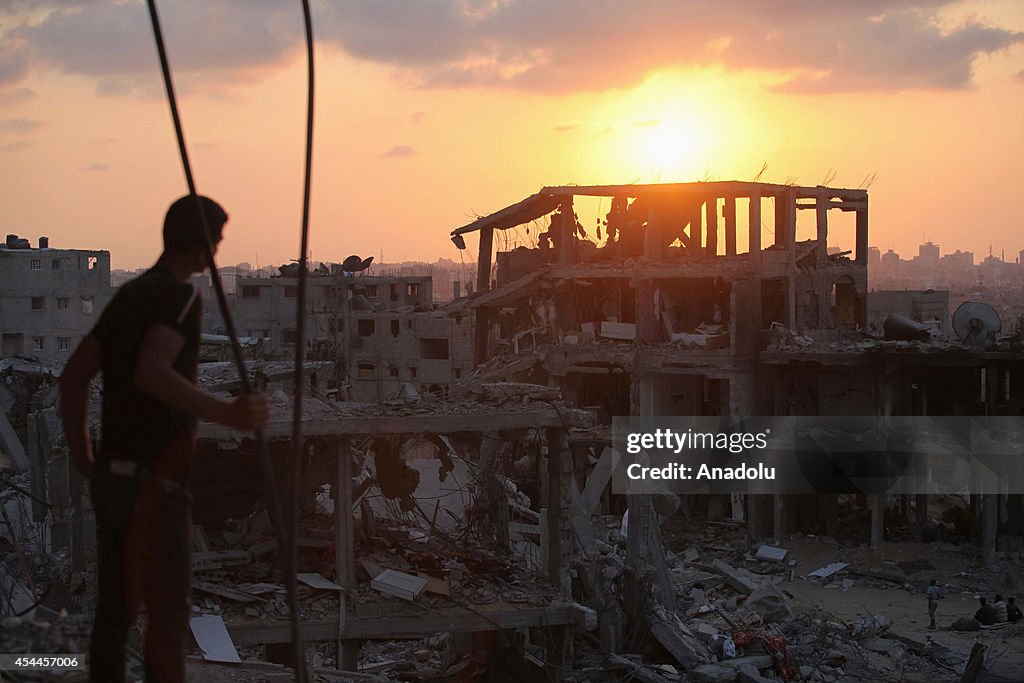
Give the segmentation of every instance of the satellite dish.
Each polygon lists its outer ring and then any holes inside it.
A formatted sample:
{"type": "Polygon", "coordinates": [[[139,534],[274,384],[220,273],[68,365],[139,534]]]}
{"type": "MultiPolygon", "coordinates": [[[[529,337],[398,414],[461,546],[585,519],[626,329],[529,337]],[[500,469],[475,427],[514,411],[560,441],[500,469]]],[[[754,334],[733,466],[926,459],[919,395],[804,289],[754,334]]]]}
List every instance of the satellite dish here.
{"type": "Polygon", "coordinates": [[[994,338],[996,334],[1001,331],[1001,321],[998,314],[992,306],[982,302],[968,301],[961,304],[954,313],[952,323],[954,331],[960,340],[970,346],[982,346],[990,339],[994,338]]]}
{"type": "Polygon", "coordinates": [[[362,260],[358,255],[351,255],[343,261],[342,266],[343,271],[349,273],[361,272],[369,267],[373,260],[372,256],[362,260]]]}

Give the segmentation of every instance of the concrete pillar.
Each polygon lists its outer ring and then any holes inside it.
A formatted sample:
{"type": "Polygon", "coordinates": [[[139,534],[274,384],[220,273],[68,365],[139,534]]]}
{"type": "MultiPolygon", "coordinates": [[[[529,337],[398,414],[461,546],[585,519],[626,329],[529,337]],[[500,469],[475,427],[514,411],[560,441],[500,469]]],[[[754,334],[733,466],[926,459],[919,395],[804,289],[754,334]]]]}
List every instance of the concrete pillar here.
{"type": "Polygon", "coordinates": [[[877,548],[884,540],[884,528],[885,494],[877,493],[872,494],[868,494],[868,501],[871,515],[870,548],[877,548]]]}
{"type": "Polygon", "coordinates": [[[716,256],[718,248],[718,199],[715,197],[709,197],[705,203],[705,220],[707,232],[705,253],[709,256],[716,256]]]}
{"type": "Polygon", "coordinates": [[[637,339],[646,343],[657,343],[665,338],[662,321],[656,318],[654,304],[654,293],[656,288],[652,280],[642,280],[635,286],[635,314],[637,339]]]}
{"type": "Polygon", "coordinates": [[[773,538],[776,544],[782,544],[785,533],[786,496],[776,492],[772,497],[773,505],[773,538]]]}
{"type": "Polygon", "coordinates": [[[868,260],[869,237],[868,234],[868,216],[867,199],[865,196],[864,201],[864,208],[856,210],[856,241],[855,260],[858,265],[863,266],[867,266],[868,260]]]}
{"type": "MultiPolygon", "coordinates": [[[[752,273],[751,302],[751,314],[753,325],[753,329],[759,331],[762,326],[762,278],[761,274],[762,264],[761,239],[761,199],[759,190],[755,190],[750,193],[749,201],[748,222],[749,220],[748,237],[750,268],[752,273]]],[[[756,344],[760,349],[760,339],[756,344]]]]}
{"type": "Polygon", "coordinates": [[[983,495],[984,501],[984,509],[983,513],[984,521],[983,546],[983,553],[986,566],[991,567],[995,565],[996,559],[996,540],[998,524],[998,514],[997,495],[992,493],[983,495]]]}
{"type": "Polygon", "coordinates": [[[982,543],[985,566],[991,568],[996,564],[996,541],[998,525],[998,494],[992,492],[996,487],[995,478],[990,476],[989,486],[985,487],[987,492],[982,495],[983,503],[983,534],[982,543]]]}
{"type": "Polygon", "coordinates": [[[829,198],[824,195],[819,195],[816,199],[816,239],[818,247],[817,256],[817,261],[819,265],[827,262],[827,247],[828,219],[827,214],[828,210],[829,198]]]}
{"type": "Polygon", "coordinates": [[[340,638],[346,627],[349,608],[348,602],[351,591],[356,588],[354,562],[354,541],[352,507],[352,452],[350,439],[344,437],[339,439],[336,456],[337,460],[336,475],[333,489],[335,526],[335,559],[336,581],[344,590],[339,596],[339,612],[336,669],[355,672],[358,668],[358,641],[340,638]]]}
{"type": "Polygon", "coordinates": [[[928,507],[928,494],[918,493],[915,497],[915,538],[918,542],[922,540],[927,523],[928,507]]]}
{"type": "Polygon", "coordinates": [[[480,240],[478,258],[478,267],[476,288],[478,292],[484,292],[489,289],[490,283],[491,264],[493,255],[493,239],[494,227],[487,227],[480,230],[480,240]]]}
{"type": "Polygon", "coordinates": [[[732,196],[727,196],[724,200],[723,212],[724,216],[725,234],[725,254],[733,257],[736,253],[737,233],[736,197],[732,196]]]}
{"type": "Polygon", "coordinates": [[[787,251],[788,256],[787,277],[787,326],[793,330],[797,330],[796,309],[796,276],[797,272],[796,261],[796,207],[795,190],[787,189],[780,195],[776,197],[776,244],[782,244],[787,251]]]}
{"type": "Polygon", "coordinates": [[[644,257],[658,262],[663,259],[666,239],[665,235],[667,215],[663,202],[653,198],[649,205],[647,225],[644,235],[644,257]]]}
{"type": "Polygon", "coordinates": [[[567,446],[567,430],[562,428],[547,429],[548,455],[548,568],[548,579],[566,598],[572,593],[569,574],[572,550],[572,540],[569,516],[570,489],[572,474],[572,456],[567,446]]]}
{"type": "Polygon", "coordinates": [[[692,254],[700,254],[704,253],[703,246],[703,233],[701,203],[695,200],[687,209],[690,227],[690,239],[689,243],[692,254]]]}
{"type": "Polygon", "coordinates": [[[762,495],[748,493],[745,498],[746,500],[746,506],[747,528],[749,536],[755,541],[761,539],[761,507],[762,495]]]}

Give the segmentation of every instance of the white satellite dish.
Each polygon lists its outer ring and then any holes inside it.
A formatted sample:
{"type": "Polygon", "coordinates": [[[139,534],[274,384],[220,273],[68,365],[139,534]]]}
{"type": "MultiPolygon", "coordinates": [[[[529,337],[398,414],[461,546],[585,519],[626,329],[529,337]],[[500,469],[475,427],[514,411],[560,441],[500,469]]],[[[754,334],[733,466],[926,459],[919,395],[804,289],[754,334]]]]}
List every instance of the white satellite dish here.
{"type": "Polygon", "coordinates": [[[989,340],[994,338],[997,333],[1001,331],[1001,321],[998,314],[992,306],[982,302],[968,301],[961,304],[954,313],[952,321],[953,328],[958,338],[966,344],[974,346],[982,346],[989,340]]]}

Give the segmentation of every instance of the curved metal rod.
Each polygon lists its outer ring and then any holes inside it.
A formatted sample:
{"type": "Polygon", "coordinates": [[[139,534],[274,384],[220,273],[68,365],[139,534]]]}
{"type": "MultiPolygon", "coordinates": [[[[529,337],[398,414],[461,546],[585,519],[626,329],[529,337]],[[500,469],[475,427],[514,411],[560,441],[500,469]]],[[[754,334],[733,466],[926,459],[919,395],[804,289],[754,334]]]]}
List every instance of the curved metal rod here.
{"type": "MultiPolygon", "coordinates": [[[[297,541],[300,517],[300,489],[304,448],[302,436],[305,347],[305,303],[307,298],[309,223],[314,119],[314,46],[311,16],[308,0],[302,0],[307,56],[307,93],[306,146],[301,234],[296,308],[295,345],[295,366],[293,400],[291,495],[289,552],[289,565],[297,568],[297,541]]],[[[291,609],[293,641],[295,645],[296,680],[303,683],[307,680],[298,622],[298,612],[291,609]]],[[[345,600],[345,594],[339,594],[339,600],[345,600]]],[[[338,664],[340,669],[340,647],[338,664]]]]}
{"type": "MultiPolygon", "coordinates": [[[[239,374],[240,384],[243,392],[251,392],[251,385],[234,324],[213,254],[213,246],[205,213],[196,190],[175,95],[171,73],[159,21],[155,0],[147,0],[148,7],[177,139],[179,151],[190,195],[194,198],[205,236],[204,250],[219,308],[225,323],[227,335],[230,339],[233,359],[239,374]]],[[[256,429],[255,436],[267,486],[272,518],[279,546],[288,549],[290,541],[282,511],[281,498],[276,486],[276,475],[262,431],[256,429]]],[[[295,572],[294,553],[285,552],[285,579],[291,622],[291,633],[296,655],[297,671],[303,671],[303,677],[298,679],[304,683],[304,663],[305,655],[298,626],[298,602],[295,572]]]]}

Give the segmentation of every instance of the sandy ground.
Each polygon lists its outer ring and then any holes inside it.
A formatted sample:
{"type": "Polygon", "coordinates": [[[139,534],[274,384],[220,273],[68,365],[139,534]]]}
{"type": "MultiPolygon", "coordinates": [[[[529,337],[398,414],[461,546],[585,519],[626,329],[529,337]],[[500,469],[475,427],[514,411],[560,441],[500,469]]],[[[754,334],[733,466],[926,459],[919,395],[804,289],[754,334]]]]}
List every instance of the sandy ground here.
{"type": "Polygon", "coordinates": [[[779,585],[797,598],[797,605],[823,610],[848,623],[854,623],[865,617],[882,614],[893,623],[892,630],[922,643],[930,636],[937,643],[967,655],[977,640],[988,647],[987,666],[992,672],[1024,682],[1024,621],[995,631],[959,632],[948,630],[953,621],[963,616],[972,616],[978,607],[977,588],[981,586],[990,599],[997,592],[1024,600],[1020,582],[1024,567],[1009,568],[1004,572],[988,573],[980,568],[977,555],[969,547],[961,548],[941,544],[905,543],[886,543],[875,549],[860,548],[847,550],[852,569],[874,569],[899,575],[898,561],[927,559],[935,569],[912,574],[913,582],[924,583],[933,578],[946,587],[937,612],[938,631],[928,630],[927,602],[924,595],[893,584],[889,587],[869,587],[864,583],[886,584],[847,573],[839,576],[855,580],[854,586],[845,591],[798,578],[803,575],[836,560],[841,553],[837,544],[806,538],[797,540],[789,539],[782,545],[790,549],[790,558],[795,559],[794,580],[779,585]]]}
{"type": "Polygon", "coordinates": [[[921,642],[930,637],[937,643],[967,655],[977,640],[988,647],[987,668],[992,672],[1024,681],[1024,622],[997,630],[974,632],[958,632],[946,630],[950,623],[961,616],[974,614],[978,602],[971,596],[952,595],[940,601],[937,615],[938,631],[928,630],[927,602],[924,596],[912,594],[902,589],[886,589],[854,587],[845,592],[840,589],[831,589],[798,579],[780,585],[796,597],[798,606],[812,607],[823,610],[848,623],[877,614],[885,615],[893,624],[891,630],[921,642]]]}

